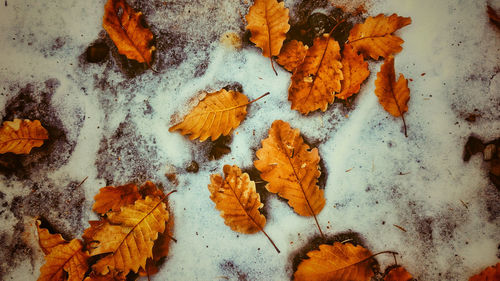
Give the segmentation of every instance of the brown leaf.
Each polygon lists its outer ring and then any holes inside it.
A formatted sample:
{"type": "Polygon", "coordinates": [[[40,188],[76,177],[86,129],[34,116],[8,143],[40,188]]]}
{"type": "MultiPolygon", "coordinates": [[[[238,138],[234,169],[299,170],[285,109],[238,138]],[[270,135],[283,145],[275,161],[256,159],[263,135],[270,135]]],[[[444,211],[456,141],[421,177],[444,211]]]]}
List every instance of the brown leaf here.
{"type": "Polygon", "coordinates": [[[38,233],[39,240],[39,244],[41,248],[45,255],[49,254],[52,250],[55,247],[59,245],[69,243],[60,235],[62,234],[52,234],[47,230],[49,229],[42,228],[40,227],[41,223],[41,221],[40,220],[36,220],[37,233],[38,233]]]}
{"type": "Polygon", "coordinates": [[[93,210],[99,214],[104,214],[110,210],[115,211],[119,211],[121,207],[129,204],[133,204],[137,199],[141,198],[141,194],[140,194],[136,185],[131,183],[125,185],[116,187],[112,186],[108,186],[101,188],[98,194],[94,197],[95,201],[93,206],[93,210]]]}
{"type": "Polygon", "coordinates": [[[293,72],[297,66],[301,64],[305,57],[307,53],[308,47],[301,42],[296,40],[291,40],[284,45],[276,61],[288,71],[293,72]]]}
{"type": "Polygon", "coordinates": [[[310,112],[320,109],[324,112],[327,108],[328,104],[334,102],[334,94],[342,89],[340,81],[343,79],[342,69],[342,65],[340,61],[340,48],[338,42],[327,34],[315,39],[312,47],[308,49],[307,54],[303,61],[295,70],[291,78],[292,82],[289,89],[289,94],[288,98],[291,102],[291,108],[297,110],[301,113],[306,115],[310,112]]]}
{"type": "Polygon", "coordinates": [[[62,244],[55,246],[45,258],[45,264],[40,269],[40,275],[37,281],[61,281],[65,280],[72,281],[79,281],[83,280],[85,274],[88,269],[87,261],[89,257],[87,253],[82,251],[83,245],[81,241],[77,239],[73,239],[68,243],[62,244]],[[67,273],[67,279],[65,277],[67,273]]]}
{"type": "Polygon", "coordinates": [[[402,117],[405,132],[405,136],[407,136],[406,123],[403,115],[408,109],[407,104],[410,98],[410,91],[408,87],[408,81],[404,78],[403,74],[400,74],[399,78],[396,82],[396,78],[394,66],[394,58],[390,55],[381,67],[381,69],[377,74],[377,78],[375,82],[376,87],[375,92],[379,100],[379,102],[385,110],[395,117],[402,117]]]}
{"type": "Polygon", "coordinates": [[[143,197],[144,198],[148,196],[155,197],[163,197],[164,195],[163,191],[158,188],[155,184],[150,181],[147,181],[140,187],[139,191],[140,193],[143,197]]]}
{"type": "Polygon", "coordinates": [[[11,152],[15,154],[29,154],[33,147],[39,147],[43,145],[44,140],[48,139],[48,133],[46,129],[42,127],[41,123],[37,120],[33,121],[27,120],[15,119],[12,121],[5,121],[0,129],[0,154],[11,152]]]}
{"type": "Polygon", "coordinates": [[[398,266],[393,268],[385,275],[385,276],[383,280],[386,281],[411,281],[413,277],[412,276],[404,267],[398,266]]]}
{"type": "Polygon", "coordinates": [[[360,246],[355,246],[349,243],[344,244],[336,242],[332,245],[328,245],[324,244],[319,246],[319,250],[312,251],[307,254],[309,258],[302,261],[299,265],[294,275],[294,281],[324,281],[328,280],[343,281],[369,281],[373,274],[370,264],[371,252],[360,246]]]}
{"type": "Polygon", "coordinates": [[[317,186],[317,182],[320,175],[319,166],[320,157],[317,148],[311,149],[303,140],[298,129],[292,129],[288,123],[280,120],[275,120],[269,131],[269,137],[262,141],[262,148],[257,151],[256,155],[258,159],[254,162],[254,166],[261,172],[261,178],[268,182],[266,189],[288,200],[288,204],[301,216],[314,216],[316,223],[321,234],[323,235],[316,217],[324,207],[325,203],[324,192],[317,186]]]}
{"type": "Polygon", "coordinates": [[[152,59],[152,54],[156,47],[150,45],[153,38],[153,35],[150,30],[142,26],[142,12],[137,12],[123,0],[108,0],[104,8],[103,27],[107,32],[117,47],[120,54],[124,55],[129,59],[135,60],[141,63],[145,63],[150,66],[152,59]]]}
{"type": "Polygon", "coordinates": [[[400,52],[402,49],[401,44],[405,41],[391,33],[411,23],[411,17],[401,17],[394,14],[388,17],[380,13],[377,17],[368,17],[364,23],[355,25],[351,30],[348,40],[355,50],[361,52],[366,58],[369,57],[378,60],[380,56],[386,58],[390,55],[400,52]]]}
{"type": "Polygon", "coordinates": [[[96,274],[93,272],[91,272],[89,276],[84,279],[84,281],[126,281],[126,276],[125,276],[122,274],[118,274],[111,272],[105,275],[102,275],[96,274]]]}
{"type": "Polygon", "coordinates": [[[341,82],[341,92],[335,95],[338,98],[342,99],[346,99],[355,94],[359,92],[360,86],[365,80],[369,76],[370,72],[368,69],[368,63],[364,61],[363,56],[358,54],[353,48],[350,44],[346,44],[343,51],[342,64],[342,70],[344,79],[341,82]]]}
{"type": "Polygon", "coordinates": [[[489,18],[491,22],[492,23],[498,28],[500,28],[500,17],[496,11],[491,6],[487,5],[487,13],[489,18]]]}
{"type": "Polygon", "coordinates": [[[491,266],[485,269],[480,273],[471,277],[468,281],[496,281],[500,280],[500,263],[495,264],[497,265],[491,266]]]}

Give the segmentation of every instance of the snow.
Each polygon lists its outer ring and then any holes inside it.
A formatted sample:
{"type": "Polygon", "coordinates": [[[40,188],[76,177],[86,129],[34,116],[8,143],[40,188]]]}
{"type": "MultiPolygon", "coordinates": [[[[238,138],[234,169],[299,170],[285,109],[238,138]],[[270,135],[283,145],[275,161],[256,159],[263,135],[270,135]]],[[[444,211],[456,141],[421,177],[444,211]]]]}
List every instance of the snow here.
{"type": "MultiPolygon", "coordinates": [[[[274,120],[283,119],[299,130],[308,142],[319,149],[324,169],[326,206],[317,218],[329,242],[339,237],[359,238],[373,253],[388,250],[399,252],[398,259],[418,280],[464,280],[485,267],[499,262],[500,194],[488,178],[488,168],[477,154],[467,163],[462,161],[463,147],[469,135],[474,133],[486,141],[500,136],[500,78],[498,74],[500,41],[499,31],[487,21],[486,2],[500,9],[499,1],[451,0],[373,0],[366,5],[368,15],[395,14],[412,17],[412,24],[397,32],[405,41],[402,52],[395,56],[396,72],[411,78],[409,112],[405,115],[409,138],[404,137],[401,120],[392,117],[381,108],[374,93],[374,80],[382,62],[369,61],[371,76],[363,85],[351,108],[335,103],[325,112],[314,112],[305,117],[292,110],[286,96],[291,75],[277,65],[277,77],[259,50],[244,40],[242,50],[232,49],[219,42],[225,32],[235,32],[244,38],[244,25],[239,14],[245,15],[250,4],[245,1],[128,1],[141,10],[157,39],[156,72],[149,70],[132,78],[124,74],[111,56],[102,64],[88,64],[83,55],[90,44],[99,38],[107,42],[101,26],[104,2],[7,0],[0,7],[0,118],[39,118],[61,136],[50,148],[50,155],[37,152],[23,160],[26,174],[0,174],[0,280],[35,280],[44,261],[36,240],[34,217],[41,215],[68,239],[79,237],[95,215],[91,210],[94,196],[101,187],[150,180],[168,190],[178,189],[169,199],[175,219],[174,235],[178,242],[173,243],[167,260],[153,280],[290,280],[298,259],[321,240],[313,219],[300,217],[284,201],[260,188],[267,222],[265,229],[281,251],[277,253],[263,234],[246,235],[233,232],[225,225],[209,196],[208,186],[210,173],[222,173],[223,164],[234,164],[251,173],[256,152],[274,120]],[[238,82],[250,100],[270,91],[268,96],[249,106],[247,117],[232,135],[231,152],[217,160],[209,160],[210,141],[201,143],[167,131],[199,100],[203,91],[213,91],[238,82]],[[18,112],[12,112],[9,106],[22,92],[33,99],[18,112]],[[174,187],[163,174],[176,170],[179,185],[174,187]],[[199,173],[189,173],[184,169],[193,160],[200,164],[199,173]],[[464,120],[470,113],[481,115],[474,124],[464,120]]],[[[297,14],[300,0],[285,1],[292,18],[297,14]]],[[[382,270],[393,263],[392,255],[377,256],[382,270]]],[[[311,5],[322,11],[327,1],[310,1],[311,5]]],[[[338,1],[351,9],[362,1],[338,1]]]]}

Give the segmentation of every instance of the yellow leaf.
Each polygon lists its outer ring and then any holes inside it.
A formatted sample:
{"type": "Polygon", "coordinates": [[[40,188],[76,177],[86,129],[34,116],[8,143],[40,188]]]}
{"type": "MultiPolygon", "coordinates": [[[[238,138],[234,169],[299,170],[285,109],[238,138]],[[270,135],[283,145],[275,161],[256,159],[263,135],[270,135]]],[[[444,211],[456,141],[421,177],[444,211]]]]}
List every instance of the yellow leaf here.
{"type": "Polygon", "coordinates": [[[341,82],[341,92],[335,95],[338,98],[342,99],[346,99],[355,94],[359,92],[360,86],[364,81],[369,76],[370,72],[368,69],[368,63],[364,61],[363,56],[358,54],[357,53],[350,44],[346,44],[343,51],[342,64],[342,70],[344,79],[341,82]]]}
{"type": "Polygon", "coordinates": [[[332,245],[320,245],[318,250],[312,251],[307,254],[309,258],[302,261],[299,265],[294,275],[294,281],[327,281],[331,280],[340,281],[369,281],[373,274],[370,265],[371,252],[360,246],[355,246],[349,243],[343,244],[336,242],[332,245]]]}
{"type": "Polygon", "coordinates": [[[342,89],[340,81],[343,79],[342,69],[342,65],[340,61],[340,48],[338,42],[327,34],[315,39],[312,47],[308,49],[307,54],[303,61],[295,70],[291,78],[292,82],[289,88],[288,94],[288,98],[291,102],[291,108],[297,110],[301,113],[306,115],[310,112],[320,109],[325,112],[328,105],[334,101],[334,94],[342,89]]]}
{"type": "Polygon", "coordinates": [[[142,16],[142,12],[137,12],[123,0],[108,0],[104,8],[103,27],[107,32],[117,47],[120,54],[124,55],[129,59],[135,60],[141,63],[145,63],[150,66],[152,58],[152,54],[155,49],[154,45],[150,47],[153,36],[150,30],[142,26],[141,20],[142,16]]]}
{"type": "Polygon", "coordinates": [[[391,33],[411,23],[411,17],[401,17],[394,14],[388,17],[380,13],[377,17],[368,17],[364,23],[355,25],[351,30],[348,38],[349,44],[353,46],[355,50],[361,52],[366,57],[370,57],[376,60],[378,60],[380,56],[386,58],[390,55],[400,52],[402,49],[401,44],[405,41],[391,33]]]}
{"type": "Polygon", "coordinates": [[[73,239],[69,243],[61,244],[52,248],[51,252],[45,257],[46,262],[40,269],[40,275],[37,281],[61,281],[65,280],[72,281],[79,281],[83,280],[85,274],[88,269],[87,259],[89,257],[87,253],[82,251],[83,245],[81,241],[77,239],[73,239]],[[66,273],[68,277],[65,279],[66,273]]]}
{"type": "Polygon", "coordinates": [[[91,272],[89,276],[84,279],[84,281],[126,281],[126,277],[122,274],[109,273],[105,275],[100,275],[96,274],[93,272],[91,272]]]}
{"type": "Polygon", "coordinates": [[[277,59],[277,63],[281,65],[287,70],[293,72],[297,66],[301,64],[305,57],[307,53],[308,47],[301,42],[296,40],[291,40],[283,46],[279,55],[277,59]]]}
{"type": "Polygon", "coordinates": [[[132,183],[116,187],[112,186],[108,186],[101,188],[98,194],[94,198],[95,202],[92,209],[99,214],[104,214],[110,210],[115,211],[119,211],[121,207],[130,204],[134,203],[137,199],[141,198],[141,194],[140,194],[136,185],[132,183]]]}
{"type": "Polygon", "coordinates": [[[317,182],[320,175],[319,166],[320,157],[317,148],[311,149],[303,140],[298,129],[292,129],[289,124],[280,120],[274,121],[269,131],[269,137],[262,141],[262,148],[257,151],[256,155],[258,159],[254,162],[254,166],[261,172],[261,178],[268,182],[266,189],[288,200],[288,204],[301,216],[313,216],[320,232],[323,235],[316,217],[324,207],[325,203],[324,192],[317,186],[317,182]]]}
{"type": "Polygon", "coordinates": [[[497,265],[491,266],[485,269],[480,273],[471,277],[468,281],[496,281],[500,280],[500,263],[495,264],[497,265]]]}
{"type": "Polygon", "coordinates": [[[41,123],[37,120],[33,121],[28,120],[14,119],[14,121],[7,121],[3,123],[2,127],[0,127],[0,154],[11,152],[17,154],[29,154],[33,147],[39,147],[43,145],[44,140],[48,139],[48,133],[46,129],[42,127],[41,123]]]}
{"type": "Polygon", "coordinates": [[[41,223],[41,221],[40,220],[36,220],[37,233],[38,233],[39,240],[39,244],[41,248],[45,255],[49,254],[52,250],[55,247],[62,244],[66,244],[68,242],[60,235],[62,234],[51,234],[47,229],[43,228],[40,227],[41,223]]]}

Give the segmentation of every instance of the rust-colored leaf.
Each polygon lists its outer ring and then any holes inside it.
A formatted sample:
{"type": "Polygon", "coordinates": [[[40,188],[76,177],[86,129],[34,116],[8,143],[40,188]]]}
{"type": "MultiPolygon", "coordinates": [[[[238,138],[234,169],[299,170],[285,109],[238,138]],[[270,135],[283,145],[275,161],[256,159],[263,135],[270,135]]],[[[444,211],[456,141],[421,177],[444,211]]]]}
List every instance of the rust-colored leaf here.
{"type": "Polygon", "coordinates": [[[260,231],[264,233],[279,253],[278,249],[270,238],[263,229],[266,223],[266,218],[261,214],[259,210],[263,205],[260,200],[260,196],[256,191],[255,182],[250,180],[249,175],[241,172],[240,168],[236,166],[225,165],[223,168],[224,178],[218,174],[211,175],[210,179],[211,183],[207,186],[211,194],[210,198],[215,204],[226,224],[233,230],[241,233],[250,234],[255,233],[260,231]]]}
{"type": "Polygon", "coordinates": [[[284,45],[276,61],[288,71],[293,72],[297,66],[301,64],[305,57],[307,53],[308,47],[301,42],[296,40],[291,40],[284,45]]]}
{"type": "Polygon", "coordinates": [[[16,154],[29,154],[32,148],[43,146],[44,140],[48,139],[48,133],[38,120],[33,121],[27,120],[15,119],[12,121],[5,121],[0,129],[0,154],[10,152],[16,154]]]}
{"type": "Polygon", "coordinates": [[[385,275],[385,276],[383,280],[386,281],[411,281],[413,277],[412,276],[404,267],[398,266],[393,268],[385,275]]]}
{"type": "Polygon", "coordinates": [[[500,28],[500,17],[494,8],[493,8],[489,5],[487,5],[487,13],[491,23],[492,23],[498,28],[500,28]]]}
{"type": "Polygon", "coordinates": [[[407,136],[406,123],[403,114],[409,110],[407,104],[410,98],[410,91],[408,87],[408,81],[404,78],[403,74],[400,74],[399,78],[396,82],[396,78],[394,66],[394,58],[390,55],[381,67],[381,69],[377,74],[377,78],[375,82],[376,87],[375,91],[380,103],[386,111],[395,117],[402,117],[404,126],[405,136],[407,136]]]}
{"type": "Polygon", "coordinates": [[[158,188],[155,184],[150,181],[147,181],[140,187],[139,192],[143,197],[144,198],[148,196],[157,197],[163,197],[164,195],[163,191],[158,188]]]}
{"type": "Polygon", "coordinates": [[[369,76],[370,72],[368,69],[368,63],[364,61],[363,56],[358,54],[353,48],[350,44],[346,44],[343,51],[342,64],[342,70],[344,79],[341,82],[341,92],[335,95],[338,98],[342,99],[346,99],[355,94],[359,92],[360,86],[366,79],[369,76]]]}
{"type": "Polygon", "coordinates": [[[45,255],[48,255],[52,250],[54,248],[59,245],[64,244],[68,243],[67,242],[61,235],[62,234],[52,234],[47,230],[49,229],[42,228],[40,227],[41,223],[40,219],[35,221],[39,240],[39,244],[41,248],[45,255]]]}
{"type": "Polygon", "coordinates": [[[469,281],[496,281],[500,280],[500,263],[495,264],[497,265],[491,266],[485,269],[480,273],[471,277],[470,277],[469,281]]]}
{"type": "Polygon", "coordinates": [[[152,54],[156,47],[150,45],[153,38],[151,31],[142,25],[142,12],[137,12],[123,0],[108,0],[104,8],[103,27],[107,32],[117,47],[119,53],[126,56],[129,59],[135,60],[141,63],[145,63],[150,66],[152,59],[152,54]]]}
{"type": "Polygon", "coordinates": [[[397,30],[411,23],[411,17],[401,17],[395,14],[388,17],[380,13],[377,17],[368,17],[364,23],[355,25],[351,30],[348,40],[355,50],[361,52],[365,57],[370,57],[377,60],[381,57],[387,58],[390,55],[400,52],[402,49],[401,45],[404,41],[399,37],[392,34],[397,30]]]}
{"type": "Polygon", "coordinates": [[[94,274],[96,273],[92,272],[91,272],[89,276],[84,279],[84,281],[125,281],[127,280],[125,275],[112,272],[109,273],[105,275],[94,274]]]}
{"type": "Polygon", "coordinates": [[[312,47],[308,49],[307,54],[303,61],[295,70],[291,78],[292,81],[289,90],[288,100],[290,100],[292,109],[297,110],[301,113],[306,115],[310,112],[320,109],[325,112],[328,105],[334,101],[334,94],[342,89],[340,81],[343,79],[342,69],[342,65],[340,61],[340,48],[338,42],[334,40],[331,36],[325,34],[315,39],[312,47]]]}
{"type": "Polygon", "coordinates": [[[329,280],[342,281],[369,281],[374,274],[370,266],[371,254],[368,250],[360,246],[355,246],[349,243],[344,244],[336,242],[332,245],[328,245],[324,244],[319,246],[319,250],[312,251],[306,254],[309,258],[302,261],[299,265],[294,275],[294,281],[325,281],[329,280]]]}
{"type": "Polygon", "coordinates": [[[104,214],[110,210],[115,211],[119,211],[121,207],[130,204],[134,203],[137,199],[141,198],[141,194],[140,194],[136,185],[131,183],[125,185],[116,187],[112,186],[108,186],[101,188],[98,194],[94,197],[95,201],[93,208],[94,211],[100,214],[104,214]]]}
{"type": "Polygon", "coordinates": [[[313,216],[321,234],[323,236],[322,232],[316,217],[324,207],[325,203],[324,192],[318,187],[317,182],[320,175],[319,164],[320,158],[317,148],[311,149],[303,140],[298,129],[292,129],[288,123],[280,120],[275,120],[269,131],[269,136],[262,141],[262,148],[257,151],[256,155],[258,159],[254,162],[254,166],[261,172],[261,178],[268,182],[266,189],[288,200],[288,204],[301,216],[313,216]]]}
{"type": "Polygon", "coordinates": [[[65,280],[72,281],[79,281],[83,280],[85,274],[88,269],[87,261],[89,256],[86,252],[82,251],[83,245],[81,241],[77,239],[73,239],[68,243],[58,245],[51,249],[50,253],[45,258],[45,264],[40,269],[40,275],[37,281],[61,281],[65,280]]]}

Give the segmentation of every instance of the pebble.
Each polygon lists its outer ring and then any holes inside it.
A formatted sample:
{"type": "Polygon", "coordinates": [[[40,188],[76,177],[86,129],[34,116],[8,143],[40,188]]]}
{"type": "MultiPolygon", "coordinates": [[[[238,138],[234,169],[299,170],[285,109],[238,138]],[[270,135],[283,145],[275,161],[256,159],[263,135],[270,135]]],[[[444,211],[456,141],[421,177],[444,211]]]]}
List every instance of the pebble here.
{"type": "Polygon", "coordinates": [[[186,171],[190,173],[197,173],[199,170],[199,166],[197,162],[196,161],[192,161],[186,168],[186,171]]]}
{"type": "Polygon", "coordinates": [[[485,161],[489,161],[493,159],[494,156],[496,151],[496,148],[495,144],[489,144],[484,148],[483,153],[483,158],[485,161]]]}

